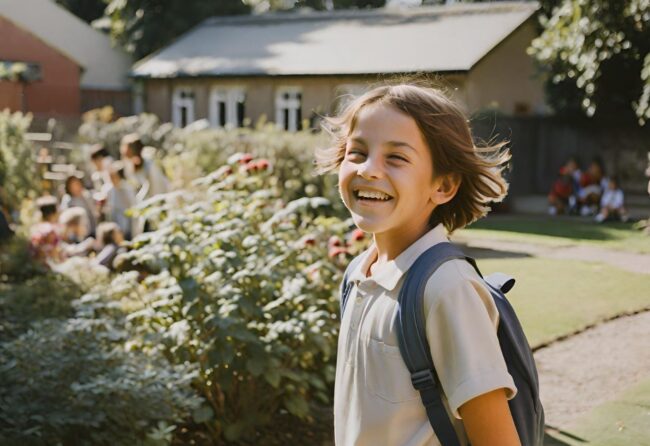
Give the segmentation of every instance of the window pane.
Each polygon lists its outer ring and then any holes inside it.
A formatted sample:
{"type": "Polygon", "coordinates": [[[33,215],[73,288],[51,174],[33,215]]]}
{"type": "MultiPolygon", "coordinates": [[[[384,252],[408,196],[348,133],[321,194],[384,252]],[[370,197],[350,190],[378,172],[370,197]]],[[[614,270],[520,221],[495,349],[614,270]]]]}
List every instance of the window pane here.
{"type": "Polygon", "coordinates": [[[244,115],[245,108],[244,107],[244,103],[243,101],[237,103],[237,126],[239,127],[243,127],[244,115]]]}
{"type": "Polygon", "coordinates": [[[180,125],[181,127],[185,127],[187,124],[188,119],[187,116],[187,111],[188,113],[187,107],[181,105],[180,110],[181,117],[180,121],[180,125]]]}
{"type": "Polygon", "coordinates": [[[298,130],[302,130],[302,112],[301,107],[298,107],[297,111],[296,109],[297,124],[297,128],[298,130]]]}
{"type": "Polygon", "coordinates": [[[218,101],[219,115],[219,126],[223,126],[222,127],[226,125],[226,103],[222,101],[218,101]]]}
{"type": "Polygon", "coordinates": [[[289,110],[288,108],[284,108],[282,111],[282,112],[284,116],[284,129],[287,130],[289,129],[289,110]]]}

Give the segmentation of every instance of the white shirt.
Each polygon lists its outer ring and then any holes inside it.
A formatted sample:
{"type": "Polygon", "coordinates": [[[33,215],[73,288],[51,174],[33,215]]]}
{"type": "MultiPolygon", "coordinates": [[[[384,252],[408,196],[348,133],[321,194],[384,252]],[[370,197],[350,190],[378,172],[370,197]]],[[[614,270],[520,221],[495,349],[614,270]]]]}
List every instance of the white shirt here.
{"type": "Polygon", "coordinates": [[[601,201],[601,208],[605,208],[618,209],[622,208],[624,203],[624,195],[622,189],[616,189],[614,190],[607,188],[603,194],[601,201]]]}
{"type": "MultiPolygon", "coordinates": [[[[348,278],[356,284],[349,296],[339,335],[334,405],[335,441],[338,446],[435,446],[440,444],[431,427],[419,394],[412,386],[409,372],[400,355],[394,321],[398,307],[397,299],[404,275],[420,254],[435,244],[447,241],[446,230],[441,224],[423,236],[393,260],[374,268],[372,277],[366,277],[366,273],[378,254],[374,245],[361,254],[362,259],[348,278]]],[[[506,388],[508,399],[517,393],[512,378],[508,373],[497,339],[498,312],[488,290],[470,264],[463,260],[453,260],[442,265],[427,282],[424,299],[427,338],[441,384],[444,390],[443,399],[463,446],[468,443],[458,409],[461,405],[473,398],[498,388],[506,388]]]]}

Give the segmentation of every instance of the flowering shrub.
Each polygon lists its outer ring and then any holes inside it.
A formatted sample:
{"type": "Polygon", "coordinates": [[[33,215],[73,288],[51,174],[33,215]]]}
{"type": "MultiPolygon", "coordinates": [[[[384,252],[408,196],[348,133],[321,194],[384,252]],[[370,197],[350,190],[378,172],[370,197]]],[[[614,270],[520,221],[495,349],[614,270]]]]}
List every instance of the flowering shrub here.
{"type": "Polygon", "coordinates": [[[35,163],[31,145],[24,136],[31,122],[31,115],[25,115],[19,112],[12,113],[8,110],[0,111],[0,206],[4,205],[11,209],[19,209],[23,201],[28,198],[35,198],[40,191],[41,186],[35,163]]]}
{"type": "Polygon", "coordinates": [[[328,138],[324,135],[306,130],[293,133],[278,129],[274,125],[261,122],[256,128],[214,129],[207,128],[206,123],[199,121],[183,129],[175,128],[169,123],[160,123],[155,115],[145,114],[121,118],[113,122],[106,122],[98,116],[99,112],[89,114],[79,130],[80,140],[87,143],[103,142],[117,156],[120,138],[129,133],[136,132],[141,135],[144,143],[160,149],[157,155],[164,159],[162,163],[165,171],[177,187],[186,187],[193,181],[214,171],[224,164],[231,155],[244,152],[269,161],[273,167],[274,178],[284,200],[289,201],[305,196],[322,196],[329,199],[332,207],[339,216],[345,215],[344,208],[338,197],[335,176],[313,176],[314,148],[328,144],[328,138]]]}
{"type": "Polygon", "coordinates": [[[223,166],[186,189],[150,199],[139,210],[158,230],[138,236],[133,242],[133,249],[115,259],[121,269],[135,271],[117,276],[103,292],[129,310],[130,331],[134,334],[129,347],[144,352],[162,352],[172,364],[194,364],[200,372],[194,386],[208,403],[194,414],[194,422],[203,424],[214,441],[234,441],[245,437],[254,440],[257,429],[272,422],[283,410],[300,419],[308,419],[314,402],[329,403],[334,375],[334,359],[338,326],[338,289],[341,273],[350,256],[359,249],[359,243],[345,244],[350,223],[332,216],[331,202],[321,197],[304,197],[287,203],[282,198],[282,186],[273,174],[273,163],[244,154],[234,154],[223,166]],[[344,251],[331,252],[327,240],[336,237],[344,251]]]}

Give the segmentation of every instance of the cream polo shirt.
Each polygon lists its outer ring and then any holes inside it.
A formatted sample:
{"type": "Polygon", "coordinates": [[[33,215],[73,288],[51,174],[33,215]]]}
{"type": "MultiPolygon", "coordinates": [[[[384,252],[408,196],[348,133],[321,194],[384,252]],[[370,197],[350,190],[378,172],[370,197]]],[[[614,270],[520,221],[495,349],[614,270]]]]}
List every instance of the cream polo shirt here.
{"type": "MultiPolygon", "coordinates": [[[[356,283],[348,299],[339,334],[334,403],[335,440],[337,446],[431,446],[440,445],[429,422],[418,392],[412,386],[409,372],[400,355],[394,321],[398,308],[397,299],[404,275],[420,254],[437,243],[448,241],[445,228],[440,224],[420,238],[392,261],[374,268],[372,277],[365,274],[378,255],[374,245],[364,252],[356,269],[350,272],[349,279],[356,283]]],[[[507,370],[496,335],[498,312],[488,290],[470,264],[463,260],[452,260],[442,265],[430,278],[425,288],[424,302],[427,326],[426,331],[432,355],[444,393],[443,399],[463,446],[468,443],[458,411],[459,407],[472,398],[499,388],[506,388],[509,399],[517,392],[514,383],[507,370]]]]}

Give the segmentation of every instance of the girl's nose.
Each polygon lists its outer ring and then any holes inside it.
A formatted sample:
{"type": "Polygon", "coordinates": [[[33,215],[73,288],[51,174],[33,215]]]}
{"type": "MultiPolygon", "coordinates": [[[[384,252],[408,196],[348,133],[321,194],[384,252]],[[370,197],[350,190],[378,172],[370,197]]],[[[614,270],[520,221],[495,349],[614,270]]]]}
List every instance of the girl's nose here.
{"type": "Polygon", "coordinates": [[[357,171],[358,175],[365,179],[374,179],[382,177],[382,170],[380,160],[376,159],[376,157],[368,156],[364,162],[360,164],[357,171]]]}

